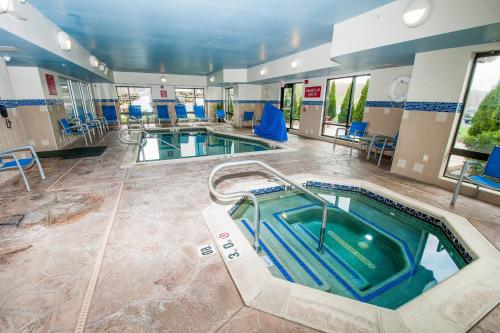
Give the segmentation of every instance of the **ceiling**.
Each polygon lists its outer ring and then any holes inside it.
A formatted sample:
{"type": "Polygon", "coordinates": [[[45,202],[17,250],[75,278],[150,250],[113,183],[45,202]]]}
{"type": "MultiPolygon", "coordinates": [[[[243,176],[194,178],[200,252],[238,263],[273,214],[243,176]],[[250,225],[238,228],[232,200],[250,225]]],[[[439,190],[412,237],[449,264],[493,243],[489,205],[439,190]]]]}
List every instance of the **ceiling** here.
{"type": "Polygon", "coordinates": [[[114,70],[120,71],[204,75],[222,69],[250,67],[326,43],[331,41],[333,24],[387,3],[392,0],[317,0],[313,1],[295,0],[238,0],[168,0],[131,1],[115,0],[30,0],[31,4],[114,70]]]}

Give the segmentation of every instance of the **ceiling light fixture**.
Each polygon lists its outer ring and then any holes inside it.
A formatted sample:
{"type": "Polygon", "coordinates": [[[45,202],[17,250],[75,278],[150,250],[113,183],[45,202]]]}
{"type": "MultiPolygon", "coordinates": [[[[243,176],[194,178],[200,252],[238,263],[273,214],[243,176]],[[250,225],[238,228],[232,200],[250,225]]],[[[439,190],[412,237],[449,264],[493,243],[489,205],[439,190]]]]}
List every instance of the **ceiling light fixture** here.
{"type": "Polygon", "coordinates": [[[9,56],[3,56],[3,58],[5,61],[6,62],[10,62],[12,58],[9,56]]]}
{"type": "Polygon", "coordinates": [[[264,66],[260,71],[260,75],[263,76],[266,74],[266,69],[264,66]]]}
{"type": "Polygon", "coordinates": [[[95,56],[91,55],[89,58],[90,65],[95,68],[99,66],[99,62],[95,56]]]}
{"type": "Polygon", "coordinates": [[[164,83],[168,82],[167,81],[167,77],[163,75],[160,77],[160,81],[164,83]]]}
{"type": "Polygon", "coordinates": [[[291,62],[291,67],[292,69],[296,69],[298,65],[298,61],[299,60],[295,59],[291,62]]]}
{"type": "Polygon", "coordinates": [[[9,9],[9,0],[0,0],[0,13],[4,13],[8,11],[9,9]]]}
{"type": "Polygon", "coordinates": [[[60,48],[65,51],[70,51],[72,46],[72,42],[68,34],[62,31],[60,31],[57,36],[58,43],[60,48]]]}
{"type": "Polygon", "coordinates": [[[209,82],[214,82],[215,79],[214,76],[211,76],[209,80],[211,81],[209,82]]]}
{"type": "Polygon", "coordinates": [[[99,66],[99,70],[101,71],[105,71],[106,67],[106,64],[105,63],[101,63],[99,66]]]}
{"type": "Polygon", "coordinates": [[[404,11],[402,16],[404,24],[410,28],[414,28],[419,26],[423,24],[428,17],[430,13],[431,7],[430,0],[412,0],[407,6],[404,11]]]}

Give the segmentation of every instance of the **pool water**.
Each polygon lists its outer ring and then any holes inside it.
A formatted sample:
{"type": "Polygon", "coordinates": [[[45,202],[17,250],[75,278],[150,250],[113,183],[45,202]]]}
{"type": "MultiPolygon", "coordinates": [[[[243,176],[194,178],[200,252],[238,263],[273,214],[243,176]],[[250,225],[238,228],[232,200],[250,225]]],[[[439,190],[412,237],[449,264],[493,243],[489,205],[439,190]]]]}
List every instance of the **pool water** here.
{"type": "Polygon", "coordinates": [[[171,132],[150,132],[150,136],[144,136],[138,154],[137,161],[140,162],[177,159],[205,156],[220,155],[266,151],[275,148],[264,143],[223,134],[214,133],[203,129],[196,130],[171,132]]]}
{"type": "MultiPolygon", "coordinates": [[[[293,282],[390,309],[396,309],[453,274],[466,265],[466,262],[439,228],[404,212],[355,192],[341,191],[331,191],[315,188],[313,190],[331,203],[328,210],[324,252],[320,254],[317,250],[321,225],[322,207],[304,195],[290,190],[259,196],[261,216],[261,256],[274,276],[293,282]]],[[[246,201],[231,215],[249,240],[253,243],[253,207],[251,201],[246,201]]]]}

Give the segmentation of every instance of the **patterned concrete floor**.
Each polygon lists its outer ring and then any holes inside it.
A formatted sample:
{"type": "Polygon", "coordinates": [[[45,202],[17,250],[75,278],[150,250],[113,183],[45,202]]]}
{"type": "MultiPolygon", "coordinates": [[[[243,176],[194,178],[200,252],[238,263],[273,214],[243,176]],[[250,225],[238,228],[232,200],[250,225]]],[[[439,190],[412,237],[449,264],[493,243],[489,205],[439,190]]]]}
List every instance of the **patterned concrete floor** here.
{"type": "MultiPolygon", "coordinates": [[[[198,248],[212,241],[200,212],[212,202],[206,183],[209,171],[222,160],[201,161],[189,160],[184,163],[119,169],[126,147],[118,142],[117,131],[112,131],[99,144],[108,147],[102,156],[82,159],[64,160],[53,158],[42,160],[48,179],[42,182],[35,170],[28,171],[32,192],[26,193],[19,178],[13,178],[0,188],[0,332],[70,332],[74,331],[97,256],[115,205],[116,212],[87,319],[86,331],[157,332],[309,332],[314,330],[244,306],[220,256],[199,257],[198,248]],[[2,224],[20,221],[19,226],[2,224]]],[[[348,149],[339,146],[334,153],[330,144],[291,135],[288,144],[298,151],[267,155],[257,157],[286,174],[311,173],[360,178],[385,186],[392,190],[464,216],[498,248],[500,248],[500,208],[462,196],[454,209],[449,206],[451,192],[390,174],[387,163],[380,168],[354,153],[351,158],[348,149]]],[[[498,306],[474,328],[472,332],[500,332],[500,307],[498,306]]],[[[218,186],[223,187],[262,176],[256,169],[242,169],[242,178],[227,173],[218,186]]],[[[222,125],[218,129],[226,131],[249,132],[222,125]]]]}

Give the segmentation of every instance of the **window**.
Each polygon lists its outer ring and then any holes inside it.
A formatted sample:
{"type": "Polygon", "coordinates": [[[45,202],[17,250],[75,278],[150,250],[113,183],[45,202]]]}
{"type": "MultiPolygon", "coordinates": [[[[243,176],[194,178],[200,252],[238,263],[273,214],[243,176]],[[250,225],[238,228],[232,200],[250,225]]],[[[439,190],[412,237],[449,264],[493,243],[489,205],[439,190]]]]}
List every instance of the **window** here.
{"type": "Polygon", "coordinates": [[[225,103],[224,107],[226,115],[226,120],[231,121],[233,117],[234,111],[234,88],[226,88],[225,91],[225,103]]]}
{"type": "MultiPolygon", "coordinates": [[[[495,145],[500,145],[500,51],[485,53],[476,55],[469,83],[465,97],[465,102],[464,107],[449,158],[445,174],[445,176],[452,177],[457,177],[465,160],[475,160],[484,163],[488,158],[490,153],[495,145]]],[[[482,173],[481,168],[477,168],[471,172],[482,173]]]]}
{"type": "Polygon", "coordinates": [[[323,123],[322,135],[331,137],[335,136],[336,129],[340,127],[348,127],[352,121],[362,121],[365,107],[369,84],[369,75],[358,76],[332,79],[327,80],[327,89],[325,95],[325,101],[323,123]]]}
{"type": "Polygon", "coordinates": [[[125,86],[120,86],[116,88],[117,90],[118,100],[120,111],[121,117],[120,121],[123,123],[127,122],[128,118],[128,110],[130,105],[136,105],[141,106],[141,110],[144,115],[151,114],[153,113],[152,102],[152,95],[151,88],[147,87],[125,86]]]}
{"type": "Polygon", "coordinates": [[[281,100],[280,107],[285,114],[286,127],[299,130],[300,121],[300,117],[302,106],[303,83],[289,83],[284,86],[281,90],[281,100]]]}
{"type": "Polygon", "coordinates": [[[194,113],[194,105],[204,105],[204,89],[200,88],[176,88],[175,91],[175,96],[177,103],[185,104],[187,113],[194,113]]]}
{"type": "Polygon", "coordinates": [[[59,94],[61,95],[66,113],[66,117],[68,118],[72,118],[75,116],[73,106],[73,100],[72,96],[70,92],[69,82],[70,80],[66,78],[62,77],[58,77],[59,90],[59,94]]]}

